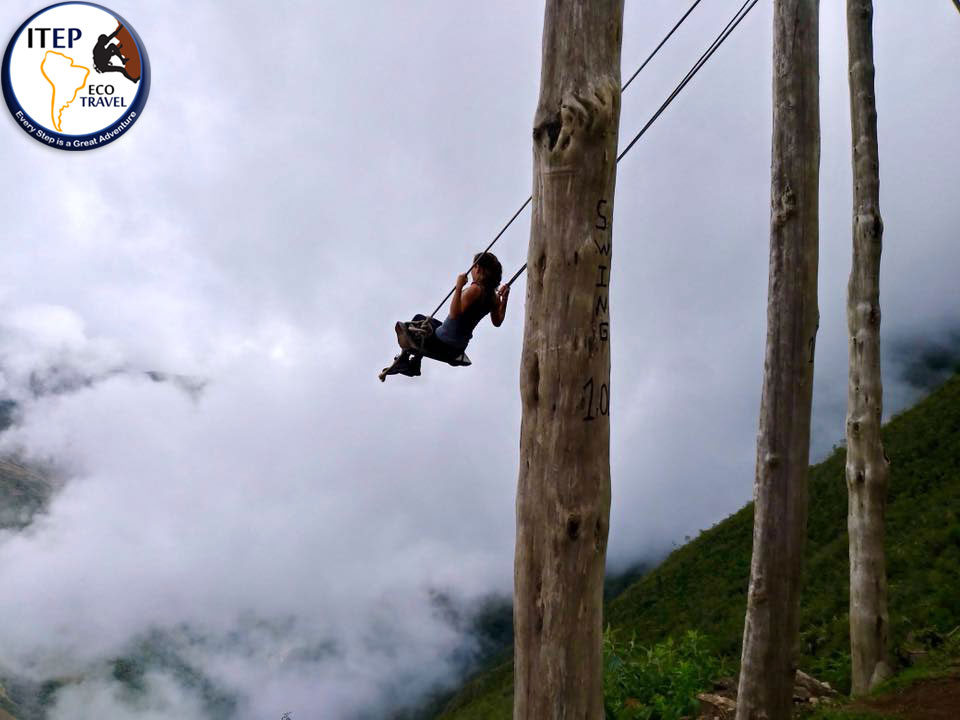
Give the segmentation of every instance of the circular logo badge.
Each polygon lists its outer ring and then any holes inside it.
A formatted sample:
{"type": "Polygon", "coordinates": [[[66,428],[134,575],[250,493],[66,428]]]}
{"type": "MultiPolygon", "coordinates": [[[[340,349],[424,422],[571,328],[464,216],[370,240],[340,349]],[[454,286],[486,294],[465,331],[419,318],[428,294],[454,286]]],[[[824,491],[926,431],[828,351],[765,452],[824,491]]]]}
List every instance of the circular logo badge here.
{"type": "Polygon", "coordinates": [[[63,150],[88,150],[106,145],[125,134],[141,115],[149,93],[150,69],[147,54],[141,39],[126,20],[104,7],[89,2],[62,2],[39,11],[21,25],[6,48],[0,73],[5,101],[18,126],[41,143],[63,150]]]}

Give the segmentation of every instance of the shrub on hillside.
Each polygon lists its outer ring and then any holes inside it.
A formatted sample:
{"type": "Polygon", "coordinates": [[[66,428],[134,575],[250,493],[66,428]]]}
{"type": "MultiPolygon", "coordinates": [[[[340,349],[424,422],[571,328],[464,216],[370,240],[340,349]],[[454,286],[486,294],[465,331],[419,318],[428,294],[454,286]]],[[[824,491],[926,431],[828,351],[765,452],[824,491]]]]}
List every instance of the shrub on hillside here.
{"type": "Polygon", "coordinates": [[[675,720],[696,713],[699,705],[696,696],[711,686],[712,681],[727,671],[724,661],[711,653],[705,637],[695,631],[688,631],[678,643],[671,638],[649,648],[637,644],[633,638],[626,642],[618,641],[608,627],[604,635],[604,700],[607,720],[675,720]]]}

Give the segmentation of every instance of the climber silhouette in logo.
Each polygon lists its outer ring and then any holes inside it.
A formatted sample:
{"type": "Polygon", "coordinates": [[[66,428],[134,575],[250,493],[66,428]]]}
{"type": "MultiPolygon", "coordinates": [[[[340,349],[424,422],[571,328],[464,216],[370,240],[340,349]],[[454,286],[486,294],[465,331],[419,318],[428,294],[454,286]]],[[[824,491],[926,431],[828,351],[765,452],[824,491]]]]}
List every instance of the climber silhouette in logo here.
{"type": "Polygon", "coordinates": [[[139,56],[131,39],[121,24],[110,36],[101,34],[93,50],[93,62],[97,73],[119,72],[132,82],[136,83],[140,80],[139,67],[139,56]],[[135,75],[128,72],[128,67],[134,55],[136,60],[133,64],[136,70],[135,75]],[[114,57],[118,57],[123,64],[118,66],[111,62],[114,57]],[[134,47],[133,53],[125,53],[125,47],[134,47]],[[116,38],[120,34],[119,40],[115,45],[112,41],[116,38]]]}

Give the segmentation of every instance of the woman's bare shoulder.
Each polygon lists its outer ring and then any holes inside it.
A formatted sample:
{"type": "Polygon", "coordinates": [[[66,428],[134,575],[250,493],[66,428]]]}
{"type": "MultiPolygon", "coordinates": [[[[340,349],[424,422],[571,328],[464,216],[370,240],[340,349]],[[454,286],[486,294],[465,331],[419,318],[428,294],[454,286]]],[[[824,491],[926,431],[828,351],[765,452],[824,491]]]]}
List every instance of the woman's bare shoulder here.
{"type": "Polygon", "coordinates": [[[462,296],[462,300],[469,302],[473,302],[483,294],[482,289],[477,284],[472,284],[463,290],[462,296]]]}

